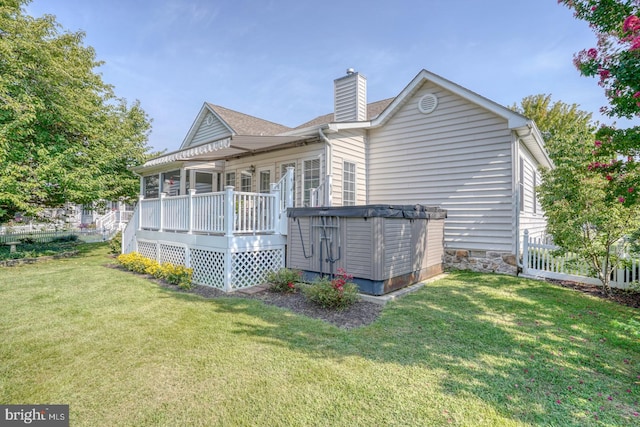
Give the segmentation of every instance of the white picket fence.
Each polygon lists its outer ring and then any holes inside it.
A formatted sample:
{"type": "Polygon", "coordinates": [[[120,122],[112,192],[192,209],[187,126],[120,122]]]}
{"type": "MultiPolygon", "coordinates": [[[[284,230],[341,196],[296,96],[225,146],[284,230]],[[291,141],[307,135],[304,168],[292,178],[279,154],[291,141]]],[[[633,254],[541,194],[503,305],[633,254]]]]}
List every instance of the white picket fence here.
{"type": "MultiPolygon", "coordinates": [[[[569,252],[559,257],[552,253],[560,248],[548,242],[546,238],[530,237],[525,229],[523,243],[523,275],[539,278],[573,281],[601,286],[602,282],[592,274],[586,261],[582,260],[575,254],[569,252]]],[[[633,258],[626,253],[627,266],[623,268],[618,268],[614,270],[611,277],[610,286],[616,288],[627,289],[640,281],[640,259],[633,258]]]]}
{"type": "Polygon", "coordinates": [[[45,243],[50,242],[56,239],[63,238],[73,235],[77,236],[79,240],[86,242],[96,242],[108,240],[112,237],[116,230],[98,230],[74,229],[72,230],[35,230],[13,231],[0,233],[0,244],[5,244],[11,242],[23,242],[25,241],[37,243],[45,243]]]}

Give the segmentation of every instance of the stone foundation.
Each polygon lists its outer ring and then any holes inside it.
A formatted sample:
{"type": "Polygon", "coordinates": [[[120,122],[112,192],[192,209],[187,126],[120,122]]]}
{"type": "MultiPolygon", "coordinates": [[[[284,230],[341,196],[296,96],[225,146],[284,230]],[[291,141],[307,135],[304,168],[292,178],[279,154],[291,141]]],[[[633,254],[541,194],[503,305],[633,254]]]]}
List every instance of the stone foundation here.
{"type": "Polygon", "coordinates": [[[512,275],[517,275],[518,269],[515,255],[511,253],[492,251],[452,249],[445,249],[444,258],[445,268],[450,269],[471,270],[469,271],[498,273],[512,275]]]}

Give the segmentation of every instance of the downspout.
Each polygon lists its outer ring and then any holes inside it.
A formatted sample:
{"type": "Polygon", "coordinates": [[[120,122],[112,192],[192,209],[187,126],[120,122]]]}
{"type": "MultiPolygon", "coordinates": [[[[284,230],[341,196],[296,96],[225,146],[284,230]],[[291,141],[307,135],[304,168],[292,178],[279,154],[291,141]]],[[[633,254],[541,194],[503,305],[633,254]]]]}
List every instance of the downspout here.
{"type": "Polygon", "coordinates": [[[326,156],[325,161],[326,176],[327,175],[331,175],[332,173],[332,144],[330,141],[323,132],[321,127],[319,128],[318,129],[318,133],[321,139],[325,142],[327,149],[325,156],[326,156]]]}
{"type": "MultiPolygon", "coordinates": [[[[515,254],[517,270],[516,271],[516,275],[524,269],[523,263],[520,259],[520,200],[522,196],[520,190],[520,186],[518,180],[520,176],[519,166],[520,168],[519,153],[520,136],[516,130],[515,135],[515,142],[513,152],[513,168],[515,173],[513,174],[514,178],[513,183],[516,196],[514,209],[515,217],[515,254]]],[[[529,126],[529,136],[531,133],[531,129],[529,126]]]]}

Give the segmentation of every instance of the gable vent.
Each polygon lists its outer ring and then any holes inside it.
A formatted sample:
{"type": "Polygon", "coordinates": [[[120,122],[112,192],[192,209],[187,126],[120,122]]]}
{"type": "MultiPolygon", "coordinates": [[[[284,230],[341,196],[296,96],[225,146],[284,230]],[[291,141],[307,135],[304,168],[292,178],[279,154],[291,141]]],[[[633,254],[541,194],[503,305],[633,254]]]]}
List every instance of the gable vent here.
{"type": "Polygon", "coordinates": [[[419,100],[418,104],[418,108],[420,112],[424,114],[428,114],[434,111],[438,104],[438,98],[433,94],[426,94],[419,100]]]}

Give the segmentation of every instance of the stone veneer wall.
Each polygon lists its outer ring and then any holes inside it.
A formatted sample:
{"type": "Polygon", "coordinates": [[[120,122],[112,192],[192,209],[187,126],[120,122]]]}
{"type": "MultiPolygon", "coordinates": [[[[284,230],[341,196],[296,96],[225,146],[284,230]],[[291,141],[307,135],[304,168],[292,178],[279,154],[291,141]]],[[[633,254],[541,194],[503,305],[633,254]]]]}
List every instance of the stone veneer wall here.
{"type": "Polygon", "coordinates": [[[491,251],[451,249],[445,249],[444,260],[445,268],[468,270],[479,272],[487,272],[517,275],[518,269],[515,255],[511,253],[491,251]]]}

